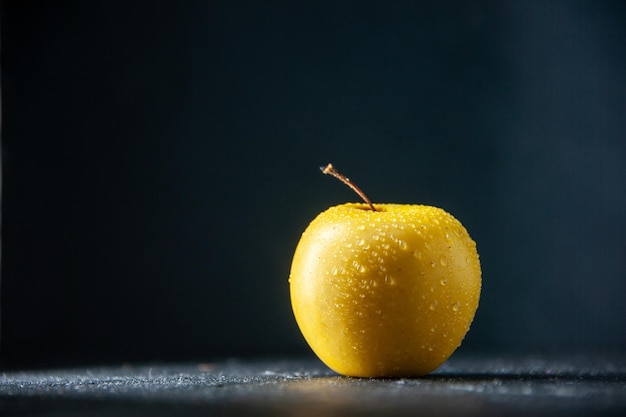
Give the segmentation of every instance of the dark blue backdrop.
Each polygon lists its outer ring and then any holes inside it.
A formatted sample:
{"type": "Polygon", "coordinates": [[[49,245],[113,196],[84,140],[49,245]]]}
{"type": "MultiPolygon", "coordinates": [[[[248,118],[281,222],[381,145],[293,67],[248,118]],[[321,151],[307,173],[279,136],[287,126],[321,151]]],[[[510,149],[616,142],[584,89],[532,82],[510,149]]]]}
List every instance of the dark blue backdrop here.
{"type": "Polygon", "coordinates": [[[107,362],[204,359],[222,355],[299,354],[309,352],[291,315],[287,282],[292,252],[306,224],[325,207],[357,199],[350,190],[318,172],[317,166],[333,161],[376,201],[432,204],[447,209],[463,222],[477,242],[483,266],[483,294],[476,320],[462,348],[466,351],[626,349],[626,140],[626,12],[623,2],[381,1],[45,2],[3,1],[1,22],[3,197],[0,361],[7,368],[107,362]]]}

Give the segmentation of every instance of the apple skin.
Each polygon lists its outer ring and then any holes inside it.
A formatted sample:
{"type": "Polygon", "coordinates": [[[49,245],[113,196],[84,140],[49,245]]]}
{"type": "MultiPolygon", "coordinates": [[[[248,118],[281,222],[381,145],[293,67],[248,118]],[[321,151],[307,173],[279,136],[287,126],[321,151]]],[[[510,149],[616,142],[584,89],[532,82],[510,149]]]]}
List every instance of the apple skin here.
{"type": "Polygon", "coordinates": [[[481,288],[481,270],[476,245],[460,222],[442,209],[423,205],[375,204],[376,212],[365,204],[347,203],[330,208],[317,216],[304,231],[295,251],[289,279],[292,308],[298,325],[306,341],[318,357],[331,369],[343,375],[358,377],[391,377],[420,376],[430,373],[448,359],[461,343],[473,320],[478,305],[481,288]]]}

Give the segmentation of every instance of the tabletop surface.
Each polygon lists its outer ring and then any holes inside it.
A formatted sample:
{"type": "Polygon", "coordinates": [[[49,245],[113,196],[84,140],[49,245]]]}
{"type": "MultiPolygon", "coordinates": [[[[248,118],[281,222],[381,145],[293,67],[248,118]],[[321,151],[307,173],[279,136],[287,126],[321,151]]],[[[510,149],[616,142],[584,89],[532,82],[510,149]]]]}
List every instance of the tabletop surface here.
{"type": "Polygon", "coordinates": [[[369,379],[342,377],[329,370],[315,358],[242,360],[230,359],[206,363],[133,365],[12,372],[4,372],[0,378],[0,415],[74,416],[201,415],[251,416],[266,415],[289,416],[398,416],[413,415],[454,416],[581,415],[626,416],[626,354],[622,352],[598,355],[550,355],[472,356],[457,354],[432,374],[421,378],[369,379]]]}

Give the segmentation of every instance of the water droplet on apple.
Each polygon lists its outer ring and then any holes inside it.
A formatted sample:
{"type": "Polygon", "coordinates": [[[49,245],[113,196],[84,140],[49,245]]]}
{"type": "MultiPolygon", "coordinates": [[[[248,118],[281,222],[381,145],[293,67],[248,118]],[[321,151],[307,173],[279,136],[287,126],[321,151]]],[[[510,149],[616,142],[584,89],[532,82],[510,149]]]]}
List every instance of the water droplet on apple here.
{"type": "Polygon", "coordinates": [[[447,279],[443,278],[440,280],[440,284],[443,286],[447,285],[447,279]]]}
{"type": "Polygon", "coordinates": [[[458,301],[457,300],[453,306],[452,305],[452,309],[454,312],[458,312],[460,309],[460,305],[462,304],[458,301]]]}
{"type": "Polygon", "coordinates": [[[357,269],[359,273],[365,273],[367,269],[366,268],[364,265],[359,265],[357,269]]]}
{"type": "Polygon", "coordinates": [[[365,226],[364,225],[360,225],[356,228],[361,231],[365,230],[365,226]]]}
{"type": "Polygon", "coordinates": [[[431,307],[429,307],[431,311],[435,311],[437,309],[438,303],[436,299],[430,306],[431,307]]]}
{"type": "Polygon", "coordinates": [[[446,267],[448,265],[448,261],[445,255],[441,255],[439,261],[442,266],[446,267]]]}
{"type": "Polygon", "coordinates": [[[423,255],[421,251],[417,250],[413,252],[413,256],[418,259],[421,260],[423,257],[423,255]]]}
{"type": "Polygon", "coordinates": [[[403,250],[407,250],[408,246],[406,242],[403,240],[399,240],[398,242],[398,246],[403,250]]]}
{"type": "Polygon", "coordinates": [[[365,244],[365,240],[364,239],[360,239],[355,243],[359,246],[363,246],[365,244]]]}
{"type": "Polygon", "coordinates": [[[385,282],[389,285],[393,286],[396,285],[396,279],[394,277],[387,275],[385,277],[385,282]]]}
{"type": "Polygon", "coordinates": [[[331,271],[332,275],[336,276],[338,274],[338,270],[336,266],[334,267],[333,267],[331,271]]]}

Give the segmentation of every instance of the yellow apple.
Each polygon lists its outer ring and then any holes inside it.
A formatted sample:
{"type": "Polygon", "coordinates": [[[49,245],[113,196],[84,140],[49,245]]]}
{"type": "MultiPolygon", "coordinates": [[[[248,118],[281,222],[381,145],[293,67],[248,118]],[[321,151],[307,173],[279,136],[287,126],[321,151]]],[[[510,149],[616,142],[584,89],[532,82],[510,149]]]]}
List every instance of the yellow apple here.
{"type": "Polygon", "coordinates": [[[289,279],[292,308],[298,325],[306,341],[319,358],[329,367],[340,374],[357,377],[418,376],[431,372],[447,360],[461,343],[470,326],[478,306],[481,287],[481,269],[475,243],[460,222],[442,209],[425,205],[373,204],[365,197],[367,204],[349,203],[332,207],[317,216],[304,231],[295,251],[289,279]]]}

